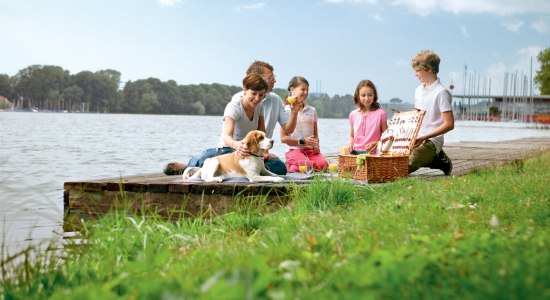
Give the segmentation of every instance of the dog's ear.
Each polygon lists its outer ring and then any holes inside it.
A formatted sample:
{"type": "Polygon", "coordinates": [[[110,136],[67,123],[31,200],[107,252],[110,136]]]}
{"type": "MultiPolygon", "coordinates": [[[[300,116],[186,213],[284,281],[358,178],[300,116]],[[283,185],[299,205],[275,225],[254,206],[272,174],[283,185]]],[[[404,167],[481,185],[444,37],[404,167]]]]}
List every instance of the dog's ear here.
{"type": "Polygon", "coordinates": [[[246,143],[247,147],[251,153],[257,154],[260,150],[259,145],[260,139],[261,141],[261,136],[262,132],[260,131],[253,131],[255,132],[251,132],[251,134],[247,135],[247,139],[246,143]]]}

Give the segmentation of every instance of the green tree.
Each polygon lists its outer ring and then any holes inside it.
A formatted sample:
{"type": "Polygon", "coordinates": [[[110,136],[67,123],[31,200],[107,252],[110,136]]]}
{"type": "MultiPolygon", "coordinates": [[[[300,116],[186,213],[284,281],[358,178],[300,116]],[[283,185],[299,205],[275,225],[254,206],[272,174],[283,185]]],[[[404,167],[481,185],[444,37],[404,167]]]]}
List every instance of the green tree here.
{"type": "Polygon", "coordinates": [[[44,94],[41,95],[43,102],[44,102],[41,108],[46,109],[61,109],[60,105],[62,100],[62,96],[61,92],[67,84],[70,75],[68,71],[58,66],[45,66],[37,72],[38,78],[41,81],[42,85],[41,89],[44,94]]]}
{"type": "Polygon", "coordinates": [[[193,108],[193,105],[196,101],[193,95],[193,92],[191,86],[187,85],[179,85],[178,88],[179,93],[182,104],[183,109],[182,114],[193,115],[200,115],[204,114],[205,109],[203,104],[202,107],[202,113],[197,113],[195,108],[193,108]]]}
{"type": "Polygon", "coordinates": [[[42,66],[36,65],[32,65],[19,71],[16,75],[12,77],[12,82],[16,96],[15,103],[14,103],[17,108],[30,108],[35,106],[33,102],[33,98],[36,93],[33,92],[34,86],[32,79],[34,72],[42,66]]]}
{"type": "Polygon", "coordinates": [[[206,109],[205,107],[201,102],[197,101],[197,102],[192,103],[190,108],[191,108],[190,112],[193,112],[190,114],[197,115],[203,115],[206,113],[206,109]]]}
{"type": "Polygon", "coordinates": [[[77,86],[81,88],[83,92],[82,99],[83,106],[82,108],[84,112],[91,111],[96,111],[97,107],[97,98],[95,97],[96,91],[99,87],[95,75],[90,71],[82,71],[73,76],[73,83],[77,86]]]}
{"type": "Polygon", "coordinates": [[[120,96],[118,92],[118,88],[120,83],[120,74],[118,71],[107,69],[109,70],[102,70],[94,73],[89,71],[83,71],[75,74],[72,82],[83,90],[82,101],[88,106],[87,110],[97,112],[101,112],[118,111],[120,103],[120,96]]]}
{"type": "Polygon", "coordinates": [[[120,84],[121,73],[115,70],[109,69],[104,70],[100,70],[94,74],[99,77],[100,85],[99,91],[96,95],[99,99],[99,106],[97,111],[107,112],[114,111],[118,111],[120,104],[120,93],[118,92],[120,84]]]}
{"type": "Polygon", "coordinates": [[[38,107],[42,109],[49,109],[50,107],[48,95],[54,95],[56,90],[59,96],[60,92],[68,82],[69,72],[57,66],[50,66],[32,65],[18,72],[14,77],[14,88],[18,98],[22,101],[26,100],[28,105],[25,107],[38,107]]]}
{"type": "Polygon", "coordinates": [[[539,63],[540,62],[541,66],[535,77],[535,83],[539,85],[541,95],[550,95],[550,48],[547,48],[539,53],[538,58],[539,63]]]}
{"type": "Polygon", "coordinates": [[[392,98],[388,101],[393,104],[398,104],[403,103],[403,100],[399,98],[392,98]]]}
{"type": "Polygon", "coordinates": [[[62,95],[60,91],[56,89],[51,89],[48,93],[46,99],[45,98],[47,105],[48,109],[57,110],[59,110],[63,108],[63,100],[62,95]]]}
{"type": "Polygon", "coordinates": [[[0,74],[0,96],[7,97],[5,98],[11,99],[13,95],[13,90],[10,82],[10,78],[8,75],[4,74],[0,74]]]}
{"type": "Polygon", "coordinates": [[[70,85],[72,86],[66,87],[63,91],[63,96],[65,103],[65,109],[72,111],[79,111],[83,109],[81,106],[82,106],[82,102],[84,91],[79,86],[75,85],[70,85]]]}
{"type": "Polygon", "coordinates": [[[123,90],[122,94],[121,111],[129,113],[144,113],[148,114],[153,113],[154,108],[159,105],[158,101],[158,97],[153,89],[152,84],[146,80],[139,80],[135,82],[127,82],[123,90]]]}
{"type": "Polygon", "coordinates": [[[172,80],[168,80],[170,81],[160,83],[156,88],[156,92],[158,96],[159,105],[157,109],[156,113],[165,114],[183,114],[185,110],[185,107],[179,91],[177,83],[172,80]]]}

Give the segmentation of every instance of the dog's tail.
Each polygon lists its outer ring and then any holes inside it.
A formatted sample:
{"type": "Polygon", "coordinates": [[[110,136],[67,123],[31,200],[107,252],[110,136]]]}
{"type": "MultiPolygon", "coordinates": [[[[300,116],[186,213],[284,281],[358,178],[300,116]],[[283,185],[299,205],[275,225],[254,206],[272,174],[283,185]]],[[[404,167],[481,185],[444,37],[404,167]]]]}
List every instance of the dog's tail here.
{"type": "Polygon", "coordinates": [[[201,170],[201,168],[199,167],[187,167],[184,172],[182,176],[183,180],[200,178],[201,170]]]}

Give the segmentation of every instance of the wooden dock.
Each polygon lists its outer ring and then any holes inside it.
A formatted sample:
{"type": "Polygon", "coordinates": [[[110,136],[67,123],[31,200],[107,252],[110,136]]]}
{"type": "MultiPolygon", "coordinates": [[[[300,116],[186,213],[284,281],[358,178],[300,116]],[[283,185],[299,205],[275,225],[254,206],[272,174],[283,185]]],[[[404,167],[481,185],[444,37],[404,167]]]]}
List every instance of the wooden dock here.
{"type": "MultiPolygon", "coordinates": [[[[160,172],[133,176],[69,182],[64,183],[64,205],[66,213],[65,224],[66,230],[71,230],[70,226],[82,218],[105,214],[114,207],[125,205],[139,214],[154,212],[163,217],[174,218],[199,216],[203,214],[218,215],[228,210],[238,201],[258,201],[258,197],[265,203],[275,205],[283,205],[289,200],[287,193],[297,185],[291,183],[267,184],[240,182],[227,182],[212,184],[201,182],[183,182],[180,175],[167,176],[160,172]]],[[[444,150],[453,162],[452,176],[461,176],[474,170],[521,160],[550,150],[550,137],[546,138],[530,138],[501,142],[463,142],[445,145],[444,150]]],[[[446,178],[441,171],[422,168],[408,176],[424,179],[446,178]]],[[[327,155],[327,158],[335,158],[337,154],[327,155]]]]}

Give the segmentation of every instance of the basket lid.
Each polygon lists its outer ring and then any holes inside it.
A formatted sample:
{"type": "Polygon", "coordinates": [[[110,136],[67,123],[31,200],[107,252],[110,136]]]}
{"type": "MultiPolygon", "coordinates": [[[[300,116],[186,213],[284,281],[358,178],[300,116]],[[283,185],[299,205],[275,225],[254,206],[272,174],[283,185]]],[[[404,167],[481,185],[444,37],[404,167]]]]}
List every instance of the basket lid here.
{"type": "Polygon", "coordinates": [[[382,133],[378,146],[378,150],[377,153],[384,156],[401,155],[410,155],[413,147],[425,113],[424,110],[394,113],[391,119],[388,123],[388,129],[382,133]]]}

